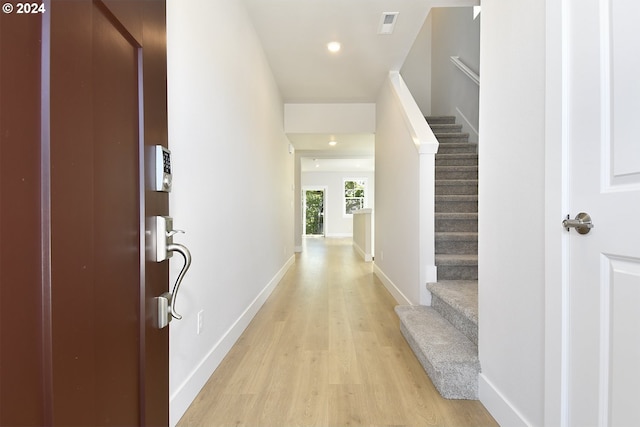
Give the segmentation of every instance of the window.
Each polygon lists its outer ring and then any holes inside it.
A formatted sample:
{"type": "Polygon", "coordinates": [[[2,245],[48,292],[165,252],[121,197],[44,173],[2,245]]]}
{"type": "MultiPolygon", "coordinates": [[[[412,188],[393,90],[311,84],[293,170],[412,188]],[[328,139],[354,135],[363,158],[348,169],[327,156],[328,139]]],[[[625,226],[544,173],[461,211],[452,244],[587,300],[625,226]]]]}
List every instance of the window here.
{"type": "Polygon", "coordinates": [[[343,181],[344,192],[343,213],[345,215],[352,215],[353,211],[364,208],[365,204],[366,188],[366,178],[348,178],[343,181]]]}

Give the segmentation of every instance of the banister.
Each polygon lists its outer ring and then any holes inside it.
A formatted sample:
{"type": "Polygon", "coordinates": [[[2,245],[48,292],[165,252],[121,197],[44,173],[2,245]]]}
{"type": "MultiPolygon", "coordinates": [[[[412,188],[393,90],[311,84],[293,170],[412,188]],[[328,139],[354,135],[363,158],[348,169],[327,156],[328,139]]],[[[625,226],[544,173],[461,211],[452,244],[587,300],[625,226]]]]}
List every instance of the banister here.
{"type": "Polygon", "coordinates": [[[459,69],[477,85],[480,86],[480,79],[478,74],[476,73],[460,60],[459,56],[451,56],[450,59],[453,64],[459,69]]]}
{"type": "Polygon", "coordinates": [[[406,84],[401,76],[398,72],[390,72],[389,79],[393,92],[396,96],[396,100],[400,103],[400,110],[406,125],[411,134],[413,140],[419,153],[436,153],[438,149],[439,143],[425,119],[416,102],[406,84]]]}

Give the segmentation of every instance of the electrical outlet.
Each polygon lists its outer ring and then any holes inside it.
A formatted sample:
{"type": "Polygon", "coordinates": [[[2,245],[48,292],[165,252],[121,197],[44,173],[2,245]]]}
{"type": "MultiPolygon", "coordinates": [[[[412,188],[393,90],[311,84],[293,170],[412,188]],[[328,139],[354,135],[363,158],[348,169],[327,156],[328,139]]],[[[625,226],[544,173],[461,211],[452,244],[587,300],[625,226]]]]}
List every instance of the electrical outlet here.
{"type": "Polygon", "coordinates": [[[204,310],[200,310],[197,314],[197,332],[198,336],[202,332],[204,324],[204,310]]]}

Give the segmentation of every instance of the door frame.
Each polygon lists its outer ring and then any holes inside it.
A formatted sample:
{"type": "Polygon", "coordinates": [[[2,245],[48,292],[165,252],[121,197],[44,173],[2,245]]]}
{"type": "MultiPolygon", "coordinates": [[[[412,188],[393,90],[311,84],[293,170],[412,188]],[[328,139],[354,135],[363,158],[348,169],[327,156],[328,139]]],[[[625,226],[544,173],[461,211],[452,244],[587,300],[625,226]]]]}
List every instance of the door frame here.
{"type": "Polygon", "coordinates": [[[328,187],[326,186],[316,186],[311,185],[307,186],[303,186],[302,189],[301,199],[302,199],[302,237],[311,236],[318,236],[316,235],[306,235],[306,191],[323,191],[323,231],[322,236],[326,238],[327,222],[327,213],[328,203],[327,199],[328,187]]]}
{"type": "Polygon", "coordinates": [[[545,349],[544,388],[544,425],[568,426],[568,340],[569,336],[568,275],[568,257],[569,241],[568,234],[560,226],[561,221],[568,212],[569,188],[568,149],[569,140],[567,131],[568,119],[568,82],[567,34],[569,27],[569,22],[566,12],[569,0],[546,0],[546,52],[545,135],[545,281],[545,318],[544,333],[545,349]]]}

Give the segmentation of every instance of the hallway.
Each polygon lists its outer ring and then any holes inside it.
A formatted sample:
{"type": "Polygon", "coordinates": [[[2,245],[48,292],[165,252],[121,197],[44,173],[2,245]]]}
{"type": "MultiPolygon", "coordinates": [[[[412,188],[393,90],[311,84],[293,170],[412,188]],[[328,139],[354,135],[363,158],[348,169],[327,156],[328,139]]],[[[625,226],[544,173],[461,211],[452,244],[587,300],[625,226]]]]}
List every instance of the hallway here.
{"type": "Polygon", "coordinates": [[[308,238],[303,240],[303,253],[296,255],[296,261],[210,379],[177,426],[337,426],[356,425],[433,426],[497,426],[495,422],[479,402],[445,400],[440,397],[400,333],[397,317],[393,310],[395,301],[373,274],[371,263],[362,262],[353,249],[351,239],[308,238]]]}

